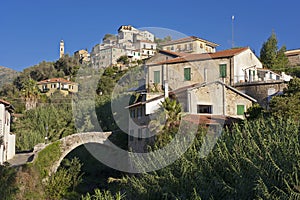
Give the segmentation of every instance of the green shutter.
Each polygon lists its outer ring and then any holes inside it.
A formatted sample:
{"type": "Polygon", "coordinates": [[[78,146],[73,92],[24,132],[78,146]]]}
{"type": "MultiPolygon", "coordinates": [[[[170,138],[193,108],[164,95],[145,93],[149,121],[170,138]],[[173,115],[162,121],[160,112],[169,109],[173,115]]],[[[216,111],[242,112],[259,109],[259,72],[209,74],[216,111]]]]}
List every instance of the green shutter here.
{"type": "Polygon", "coordinates": [[[184,68],[184,81],[190,81],[191,79],[191,68],[184,68]]]}
{"type": "Polygon", "coordinates": [[[245,110],[245,106],[243,105],[237,105],[237,115],[244,115],[244,110],[245,112],[244,108],[245,110]]]}
{"type": "Polygon", "coordinates": [[[227,65],[225,64],[221,64],[219,65],[220,77],[222,78],[226,78],[227,74],[227,70],[226,69],[227,65]]]}
{"type": "Polygon", "coordinates": [[[154,71],[154,83],[160,83],[160,71],[154,71]]]}

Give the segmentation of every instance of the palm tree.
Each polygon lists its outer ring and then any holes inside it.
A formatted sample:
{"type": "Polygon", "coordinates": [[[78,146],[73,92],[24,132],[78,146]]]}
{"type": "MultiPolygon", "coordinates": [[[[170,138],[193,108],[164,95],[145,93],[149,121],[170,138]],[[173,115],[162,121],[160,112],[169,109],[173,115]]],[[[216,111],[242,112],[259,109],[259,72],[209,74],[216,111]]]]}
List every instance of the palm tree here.
{"type": "Polygon", "coordinates": [[[182,110],[181,104],[179,103],[174,99],[166,98],[165,101],[161,102],[161,105],[159,109],[155,112],[154,116],[151,121],[150,120],[149,127],[150,131],[158,136],[157,138],[158,144],[164,145],[165,144],[172,138],[177,131],[177,129],[180,123],[182,110]]]}
{"type": "Polygon", "coordinates": [[[162,107],[164,110],[164,111],[166,118],[166,122],[165,127],[167,128],[171,128],[179,124],[181,118],[181,114],[182,110],[181,104],[180,104],[175,100],[174,99],[166,98],[164,102],[162,102],[162,107]]]}
{"type": "Polygon", "coordinates": [[[25,105],[26,111],[36,107],[40,93],[36,83],[37,82],[30,78],[29,77],[22,85],[22,98],[24,99],[25,103],[25,105]]]}

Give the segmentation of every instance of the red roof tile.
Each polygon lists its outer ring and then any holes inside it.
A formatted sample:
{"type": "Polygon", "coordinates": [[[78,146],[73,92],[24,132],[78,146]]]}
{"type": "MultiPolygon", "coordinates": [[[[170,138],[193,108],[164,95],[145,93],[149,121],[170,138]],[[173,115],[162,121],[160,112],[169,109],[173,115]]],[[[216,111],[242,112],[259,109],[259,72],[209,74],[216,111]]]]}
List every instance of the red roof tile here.
{"type": "Polygon", "coordinates": [[[240,119],[222,115],[198,114],[188,114],[184,116],[183,115],[182,120],[194,123],[195,124],[200,124],[207,125],[214,124],[218,124],[223,125],[221,124],[228,125],[234,123],[232,122],[236,122],[240,121],[240,119]]]}
{"type": "Polygon", "coordinates": [[[287,50],[285,53],[287,56],[298,55],[300,54],[300,49],[294,49],[292,50],[287,50]]]}
{"type": "Polygon", "coordinates": [[[165,50],[159,50],[159,52],[163,52],[169,54],[177,56],[185,56],[189,54],[190,53],[178,52],[171,51],[165,50]]]}
{"type": "Polygon", "coordinates": [[[243,48],[228,49],[226,50],[220,51],[213,53],[192,54],[189,54],[176,58],[161,62],[155,64],[162,64],[179,63],[192,61],[201,60],[206,60],[211,59],[224,58],[231,57],[240,53],[250,48],[246,47],[245,47],[243,48]]]}
{"type": "Polygon", "coordinates": [[[11,103],[2,99],[0,99],[0,103],[4,104],[5,105],[11,105],[11,103]]]}
{"type": "Polygon", "coordinates": [[[74,83],[74,82],[67,80],[63,78],[52,78],[44,80],[43,80],[37,83],[37,84],[52,83],[58,83],[56,82],[63,83],[74,83]]]}
{"type": "Polygon", "coordinates": [[[220,45],[217,44],[204,39],[199,38],[199,37],[194,36],[190,36],[188,37],[182,38],[175,40],[168,41],[160,44],[162,45],[160,46],[163,46],[175,44],[187,42],[191,42],[197,40],[199,40],[208,44],[209,45],[215,47],[220,45]]]}

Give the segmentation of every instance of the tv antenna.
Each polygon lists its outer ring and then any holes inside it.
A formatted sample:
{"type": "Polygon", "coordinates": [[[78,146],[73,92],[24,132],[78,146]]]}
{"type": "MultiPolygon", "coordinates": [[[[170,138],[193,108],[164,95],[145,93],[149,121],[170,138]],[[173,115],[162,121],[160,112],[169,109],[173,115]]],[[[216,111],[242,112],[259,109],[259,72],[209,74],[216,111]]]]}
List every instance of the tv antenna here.
{"type": "Polygon", "coordinates": [[[234,48],[234,21],[235,17],[233,14],[231,18],[232,20],[232,48],[234,48]]]}

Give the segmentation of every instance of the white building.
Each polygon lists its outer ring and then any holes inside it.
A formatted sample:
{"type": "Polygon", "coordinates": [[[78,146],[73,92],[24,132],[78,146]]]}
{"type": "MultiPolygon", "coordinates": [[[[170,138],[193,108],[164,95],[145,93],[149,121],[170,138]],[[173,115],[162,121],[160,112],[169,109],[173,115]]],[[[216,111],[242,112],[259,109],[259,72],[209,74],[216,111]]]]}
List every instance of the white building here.
{"type": "Polygon", "coordinates": [[[154,41],[154,35],[148,31],[143,30],[139,30],[130,25],[125,26],[120,26],[117,36],[112,35],[104,40],[102,44],[98,44],[93,47],[91,54],[91,59],[92,63],[95,68],[104,68],[114,64],[116,64],[117,59],[121,56],[127,55],[130,59],[134,56],[134,60],[147,58],[155,55],[157,45],[154,41]]]}
{"type": "Polygon", "coordinates": [[[15,135],[10,133],[11,114],[13,110],[13,106],[8,102],[0,99],[0,164],[2,164],[8,160],[13,158],[15,154],[15,135]]]}

